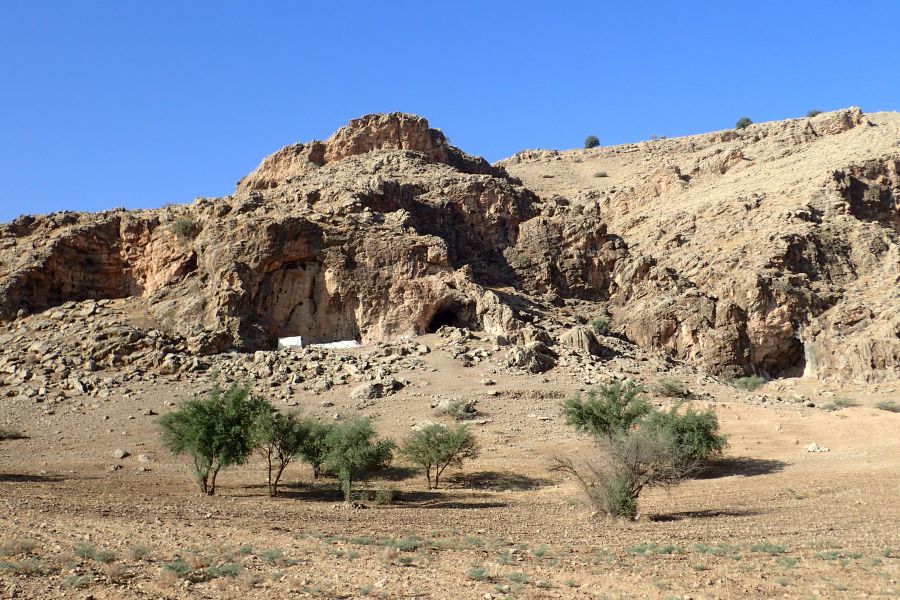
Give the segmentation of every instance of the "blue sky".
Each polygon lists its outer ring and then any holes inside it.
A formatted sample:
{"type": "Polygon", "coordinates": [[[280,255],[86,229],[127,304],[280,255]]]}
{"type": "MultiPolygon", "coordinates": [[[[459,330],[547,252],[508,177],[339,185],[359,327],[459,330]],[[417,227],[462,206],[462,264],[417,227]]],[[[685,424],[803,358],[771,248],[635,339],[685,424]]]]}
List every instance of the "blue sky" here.
{"type": "Polygon", "coordinates": [[[370,112],[403,111],[424,115],[459,147],[494,161],[526,148],[572,148],[594,133],[606,144],[639,141],[654,134],[673,136],[728,128],[744,114],[756,122],[804,115],[809,108],[831,109],[858,104],[866,111],[900,110],[899,39],[900,3],[895,0],[864,2],[476,2],[183,2],[3,0],[0,11],[0,222],[24,213],[155,206],[226,194],[262,157],[288,143],[324,138],[351,118],[370,112]]]}

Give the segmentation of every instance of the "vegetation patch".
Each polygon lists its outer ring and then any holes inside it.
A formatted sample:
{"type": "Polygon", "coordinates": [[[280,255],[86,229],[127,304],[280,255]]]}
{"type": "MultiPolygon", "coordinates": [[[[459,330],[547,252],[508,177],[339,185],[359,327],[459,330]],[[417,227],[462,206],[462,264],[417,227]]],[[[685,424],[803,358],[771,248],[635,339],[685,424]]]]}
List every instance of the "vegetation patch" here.
{"type": "Polygon", "coordinates": [[[192,216],[183,216],[175,220],[170,226],[170,230],[181,240],[187,240],[196,238],[199,234],[202,228],[198,220],[192,216]]]}
{"type": "Polygon", "coordinates": [[[734,379],[729,383],[737,388],[752,392],[763,385],[766,381],[762,377],[754,375],[755,376],[742,377],[734,379]]]}
{"type": "Polygon", "coordinates": [[[778,544],[767,542],[762,542],[751,546],[750,549],[753,552],[770,554],[774,555],[787,553],[787,549],[786,545],[778,544]]]}

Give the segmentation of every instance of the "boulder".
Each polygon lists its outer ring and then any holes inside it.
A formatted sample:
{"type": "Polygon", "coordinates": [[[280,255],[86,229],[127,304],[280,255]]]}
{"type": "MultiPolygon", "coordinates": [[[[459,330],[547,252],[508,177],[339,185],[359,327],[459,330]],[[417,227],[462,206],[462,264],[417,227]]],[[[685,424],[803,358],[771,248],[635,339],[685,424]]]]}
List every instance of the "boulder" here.
{"type": "Polygon", "coordinates": [[[593,330],[588,326],[576,326],[564,333],[560,338],[560,344],[582,353],[597,356],[602,355],[602,347],[593,330]]]}

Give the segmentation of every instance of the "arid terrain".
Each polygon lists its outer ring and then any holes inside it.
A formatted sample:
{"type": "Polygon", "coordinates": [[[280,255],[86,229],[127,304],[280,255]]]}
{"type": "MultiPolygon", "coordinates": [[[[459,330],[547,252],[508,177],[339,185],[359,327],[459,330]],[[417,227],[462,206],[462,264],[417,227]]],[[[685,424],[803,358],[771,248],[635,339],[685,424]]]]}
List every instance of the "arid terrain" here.
{"type": "Polygon", "coordinates": [[[900,597],[900,434],[900,308],[900,114],[847,110],[701,135],[571,151],[528,150],[494,165],[456,149],[422,118],[394,113],[357,118],[326,141],[287,146],[239,181],[234,195],[152,210],[23,216],[0,227],[0,425],[28,437],[0,442],[0,597],[5,598],[763,598],[900,597]],[[207,393],[214,379],[247,383],[282,408],[335,423],[357,415],[372,418],[379,432],[400,442],[418,423],[453,423],[444,406],[469,401],[475,412],[468,421],[483,451],[434,490],[403,460],[359,486],[360,501],[344,503],[334,479],[314,479],[308,464],[290,465],[280,497],[269,498],[261,458],[221,473],[215,497],[199,495],[186,460],[164,450],[155,421],[186,399],[207,393]],[[561,402],[599,383],[637,381],[660,408],[674,404],[660,384],[679,381],[695,407],[714,408],[730,446],[702,475],[668,489],[649,489],[640,496],[640,519],[627,522],[598,513],[573,479],[550,470],[553,457],[595,454],[593,441],[564,424],[561,402]],[[313,344],[356,339],[358,348],[275,348],[288,335],[313,344]],[[767,381],[752,392],[731,383],[752,374],[767,381]],[[588,325],[600,317],[608,331],[588,325]]]}

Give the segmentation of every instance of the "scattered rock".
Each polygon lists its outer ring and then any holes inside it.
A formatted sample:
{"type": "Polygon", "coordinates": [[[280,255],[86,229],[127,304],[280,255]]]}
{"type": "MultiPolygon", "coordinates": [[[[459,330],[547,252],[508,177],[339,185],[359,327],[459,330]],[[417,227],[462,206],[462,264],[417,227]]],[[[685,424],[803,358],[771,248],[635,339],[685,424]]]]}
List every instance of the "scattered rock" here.
{"type": "Polygon", "coordinates": [[[830,450],[829,448],[821,446],[814,442],[812,442],[805,447],[803,451],[813,453],[818,453],[829,452],[830,450]]]}

